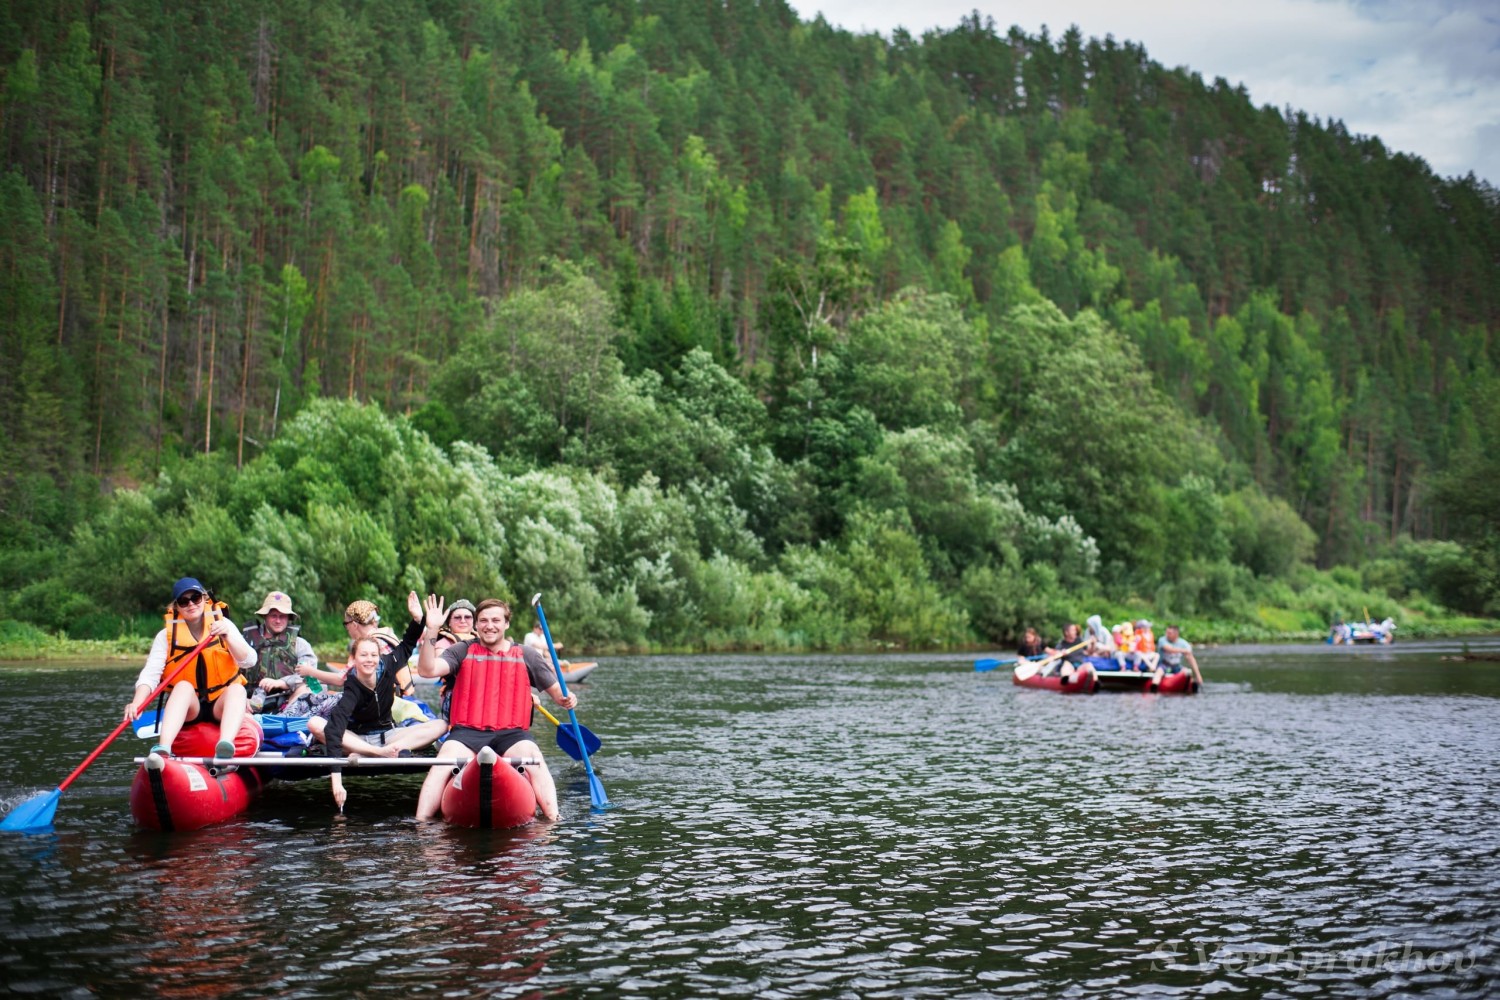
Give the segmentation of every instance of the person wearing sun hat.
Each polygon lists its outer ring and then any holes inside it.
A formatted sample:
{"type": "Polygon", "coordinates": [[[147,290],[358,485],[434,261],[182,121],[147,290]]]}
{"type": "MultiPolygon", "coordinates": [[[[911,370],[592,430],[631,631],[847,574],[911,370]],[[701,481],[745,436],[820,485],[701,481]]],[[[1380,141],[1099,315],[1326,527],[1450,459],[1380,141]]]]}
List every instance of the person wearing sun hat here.
{"type": "Polygon", "coordinates": [[[247,671],[247,679],[252,691],[250,702],[253,710],[272,714],[285,704],[302,680],[297,671],[300,666],[317,667],[317,657],[308,641],[299,635],[299,617],[293,609],[290,597],[282,591],[271,591],[266,596],[257,614],[259,621],[247,625],[243,631],[245,639],[256,651],[259,661],[247,671]]]}
{"type": "Polygon", "coordinates": [[[234,757],[234,737],[239,731],[247,706],[245,669],[256,663],[256,653],[224,611],[224,605],[211,599],[205,586],[195,578],[184,577],[175,582],[164,619],[164,628],[158,632],[136,683],[134,696],[123,711],[127,722],[137,719],[146,701],[168,671],[180,672],[166,697],[158,721],[158,743],[151,752],[167,754],[185,724],[199,720],[218,719],[221,735],[215,747],[216,758],[234,757]],[[211,640],[199,650],[199,643],[207,637],[211,640]]]}

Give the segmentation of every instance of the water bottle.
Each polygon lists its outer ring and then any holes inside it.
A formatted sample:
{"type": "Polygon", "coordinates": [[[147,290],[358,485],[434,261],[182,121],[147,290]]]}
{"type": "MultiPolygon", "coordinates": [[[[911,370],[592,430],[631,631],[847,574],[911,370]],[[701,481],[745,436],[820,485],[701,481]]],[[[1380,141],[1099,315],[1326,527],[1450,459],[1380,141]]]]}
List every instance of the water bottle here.
{"type": "Polygon", "coordinates": [[[306,676],[304,682],[311,693],[320,693],[323,689],[323,683],[314,676],[306,676]]]}

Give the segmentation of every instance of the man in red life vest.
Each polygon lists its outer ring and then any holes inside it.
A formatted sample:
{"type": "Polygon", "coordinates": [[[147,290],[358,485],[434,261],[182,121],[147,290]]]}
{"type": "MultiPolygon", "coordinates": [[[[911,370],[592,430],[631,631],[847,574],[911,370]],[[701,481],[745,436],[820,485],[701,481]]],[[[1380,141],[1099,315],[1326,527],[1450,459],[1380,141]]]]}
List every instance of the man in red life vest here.
{"type": "MultiPolygon", "coordinates": [[[[446,618],[443,598],[429,595],[426,601],[426,626],[419,653],[417,673],[426,678],[447,677],[452,687],[449,734],[437,756],[461,764],[487,745],[500,755],[541,757],[541,750],[531,738],[532,686],[544,690],[560,707],[571,709],[578,703],[575,694],[564,695],[548,660],[505,637],[512,616],[506,602],[491,598],[478,603],[475,618],[476,639],[452,644],[438,654],[435,646],[446,618]]],[[[416,816],[419,821],[435,818],[454,769],[433,767],[421,788],[416,816]]],[[[543,816],[554,821],[558,815],[556,788],[546,764],[525,768],[543,816]]]]}

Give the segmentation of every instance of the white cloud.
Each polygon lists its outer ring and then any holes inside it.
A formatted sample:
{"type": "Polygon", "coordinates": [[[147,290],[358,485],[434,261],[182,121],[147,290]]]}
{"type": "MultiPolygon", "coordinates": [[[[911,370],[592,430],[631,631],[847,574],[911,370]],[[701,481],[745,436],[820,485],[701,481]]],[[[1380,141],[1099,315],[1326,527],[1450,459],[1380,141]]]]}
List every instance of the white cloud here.
{"type": "Polygon", "coordinates": [[[887,36],[900,25],[918,36],[929,29],[949,29],[976,8],[1003,32],[1013,24],[1034,35],[1046,23],[1054,38],[1075,23],[1086,37],[1112,36],[1143,45],[1151,59],[1168,66],[1186,66],[1210,81],[1217,77],[1245,86],[1255,104],[1298,109],[1322,120],[1341,119],[1351,132],[1378,136],[1388,148],[1421,156],[1442,176],[1461,176],[1471,171],[1500,185],[1500,6],[1493,0],[1260,0],[1254,4],[1206,0],[1160,0],[1120,4],[1119,0],[1058,0],[1042,6],[966,0],[793,0],[792,4],[806,20],[821,11],[827,20],[854,31],[878,31],[887,36]]]}

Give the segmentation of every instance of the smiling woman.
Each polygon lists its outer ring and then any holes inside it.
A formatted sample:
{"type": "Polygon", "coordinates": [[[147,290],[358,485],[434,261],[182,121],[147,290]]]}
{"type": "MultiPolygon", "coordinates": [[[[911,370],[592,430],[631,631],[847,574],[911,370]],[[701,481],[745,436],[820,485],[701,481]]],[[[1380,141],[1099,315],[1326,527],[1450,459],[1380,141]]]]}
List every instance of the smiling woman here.
{"type": "Polygon", "coordinates": [[[245,668],[255,663],[257,655],[225,613],[225,604],[209,601],[206,588],[196,578],[184,577],[175,583],[163,630],[158,633],[136,683],[136,693],[125,709],[125,720],[135,720],[165,672],[184,668],[186,675],[174,683],[159,716],[159,744],[155,749],[168,754],[185,723],[218,721],[219,736],[214,755],[223,758],[234,757],[234,742],[247,711],[245,668]]]}

